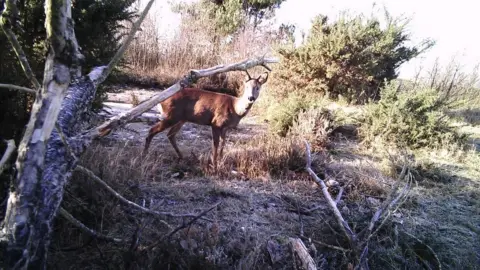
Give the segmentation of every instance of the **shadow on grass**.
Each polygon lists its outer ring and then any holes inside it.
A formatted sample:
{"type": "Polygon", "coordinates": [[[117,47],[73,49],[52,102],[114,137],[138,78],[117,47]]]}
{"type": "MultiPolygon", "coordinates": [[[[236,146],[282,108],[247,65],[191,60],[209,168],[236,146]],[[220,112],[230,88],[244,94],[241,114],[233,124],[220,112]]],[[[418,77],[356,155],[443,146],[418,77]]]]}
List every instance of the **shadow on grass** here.
{"type": "Polygon", "coordinates": [[[442,167],[435,166],[418,168],[415,173],[418,185],[414,190],[413,199],[415,203],[410,209],[409,216],[404,228],[415,235],[436,252],[445,269],[477,269],[480,264],[480,211],[480,179],[472,179],[460,176],[455,172],[459,170],[459,166],[451,165],[442,165],[442,167]]]}

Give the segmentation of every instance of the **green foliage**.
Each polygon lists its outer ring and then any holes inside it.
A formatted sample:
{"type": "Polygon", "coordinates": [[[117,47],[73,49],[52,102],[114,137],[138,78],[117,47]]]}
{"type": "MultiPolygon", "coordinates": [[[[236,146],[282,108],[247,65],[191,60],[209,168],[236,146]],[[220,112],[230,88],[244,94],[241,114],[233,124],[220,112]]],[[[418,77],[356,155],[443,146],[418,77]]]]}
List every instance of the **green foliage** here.
{"type": "Polygon", "coordinates": [[[277,91],[281,95],[289,91],[314,92],[334,98],[342,96],[350,102],[364,103],[371,99],[379,99],[379,91],[385,82],[397,78],[396,69],[403,63],[415,57],[433,44],[429,41],[425,41],[420,46],[409,47],[405,44],[409,41],[409,36],[406,31],[406,23],[398,19],[395,19],[386,14],[386,26],[382,27],[379,18],[374,17],[368,18],[361,16],[350,18],[344,15],[334,22],[329,22],[327,17],[320,15],[314,19],[311,31],[305,42],[299,48],[284,47],[277,50],[281,57],[281,65],[274,74],[277,91]]]}
{"type": "Polygon", "coordinates": [[[414,149],[422,147],[437,147],[452,143],[460,143],[465,142],[466,136],[459,134],[455,128],[451,126],[448,117],[444,112],[449,109],[436,90],[427,88],[416,89],[409,91],[399,91],[398,83],[390,83],[381,90],[381,98],[377,103],[373,103],[366,106],[364,118],[361,125],[360,132],[366,143],[371,143],[377,138],[387,142],[393,143],[400,147],[408,147],[414,149]]]}
{"type": "Polygon", "coordinates": [[[276,103],[276,104],[269,107],[267,113],[267,119],[269,123],[269,130],[273,133],[282,136],[286,136],[291,129],[294,124],[297,120],[300,114],[309,110],[314,109],[320,107],[323,103],[323,99],[317,96],[311,95],[304,95],[293,92],[285,98],[276,103]]]}
{"type": "Polygon", "coordinates": [[[132,21],[136,16],[136,10],[131,10],[130,6],[136,1],[134,0],[104,0],[100,1],[92,0],[75,1],[72,11],[72,16],[75,21],[75,34],[86,60],[84,67],[86,71],[95,66],[103,65],[109,62],[120,46],[120,42],[124,26],[120,23],[124,21],[132,21]]]}
{"type": "Polygon", "coordinates": [[[202,0],[202,1],[191,3],[183,3],[177,4],[172,7],[173,11],[194,19],[202,21],[208,21],[208,24],[213,26],[211,35],[214,37],[219,36],[227,36],[236,32],[247,23],[248,18],[253,18],[254,24],[256,25],[262,21],[268,14],[273,14],[274,9],[279,7],[279,5],[286,0],[249,0],[245,1],[239,0],[202,0]]]}

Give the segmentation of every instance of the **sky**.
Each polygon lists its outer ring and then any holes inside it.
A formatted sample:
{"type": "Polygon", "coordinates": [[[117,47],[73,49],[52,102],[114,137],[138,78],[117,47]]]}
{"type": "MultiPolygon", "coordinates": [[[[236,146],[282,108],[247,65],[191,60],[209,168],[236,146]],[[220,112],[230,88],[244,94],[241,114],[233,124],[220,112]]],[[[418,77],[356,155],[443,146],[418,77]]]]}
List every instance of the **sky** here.
{"type": "MultiPolygon", "coordinates": [[[[275,24],[291,23],[297,26],[297,38],[302,30],[308,32],[314,15],[323,14],[333,19],[342,11],[346,10],[350,13],[368,15],[375,11],[381,12],[384,6],[394,16],[403,16],[411,19],[408,28],[414,44],[426,38],[432,39],[436,42],[435,46],[421,56],[402,65],[399,71],[400,78],[412,78],[420,67],[427,69],[432,66],[437,59],[442,65],[446,65],[453,59],[460,63],[466,71],[473,68],[480,63],[480,35],[479,26],[480,4],[473,0],[443,0],[438,1],[428,0],[379,0],[375,1],[369,0],[286,0],[276,12],[275,24]]],[[[150,14],[156,17],[158,26],[163,35],[167,35],[175,30],[179,23],[180,16],[171,12],[168,1],[157,1],[150,14]]],[[[196,0],[187,0],[188,3],[196,0]]]]}

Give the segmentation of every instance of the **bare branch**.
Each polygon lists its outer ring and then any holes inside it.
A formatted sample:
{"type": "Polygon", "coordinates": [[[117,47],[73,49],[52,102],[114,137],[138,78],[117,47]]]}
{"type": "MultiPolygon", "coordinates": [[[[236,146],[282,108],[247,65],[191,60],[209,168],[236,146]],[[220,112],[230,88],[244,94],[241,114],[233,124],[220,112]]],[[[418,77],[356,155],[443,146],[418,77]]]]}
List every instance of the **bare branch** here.
{"type": "MultiPolygon", "coordinates": [[[[275,63],[279,61],[276,59],[270,59],[256,58],[258,59],[244,60],[244,61],[228,65],[221,65],[201,70],[193,70],[181,80],[167,89],[157,94],[135,107],[124,113],[122,113],[114,117],[97,127],[88,131],[80,137],[81,140],[91,141],[93,139],[107,135],[114,129],[124,125],[143,113],[146,112],[152,108],[176,93],[186,86],[190,85],[200,78],[214,75],[220,73],[231,71],[245,71],[250,68],[268,63],[275,63]]],[[[98,75],[91,75],[94,79],[98,75]]],[[[100,68],[99,70],[94,73],[100,73],[100,68]]]]}
{"type": "Polygon", "coordinates": [[[336,203],[332,198],[324,181],[317,176],[311,167],[311,154],[310,147],[307,141],[304,140],[306,147],[306,157],[307,163],[306,168],[307,172],[311,175],[313,179],[321,188],[323,194],[327,201],[337,220],[338,224],[345,235],[349,241],[350,245],[355,248],[356,246],[356,237],[346,221],[344,219],[337,207],[336,203]]]}
{"type": "Polygon", "coordinates": [[[294,252],[293,256],[295,256],[295,254],[297,254],[301,262],[302,268],[308,270],[316,270],[317,268],[313,259],[308,252],[308,251],[301,239],[297,238],[290,238],[289,240],[291,245],[294,252]]]}
{"type": "Polygon", "coordinates": [[[37,91],[41,88],[41,85],[36,78],[31,68],[25,53],[22,48],[15,34],[12,29],[15,21],[16,20],[15,16],[16,12],[16,0],[6,0],[5,5],[5,9],[0,18],[0,25],[8,39],[14,50],[27,77],[32,83],[32,84],[37,91]]]}
{"type": "Polygon", "coordinates": [[[24,92],[36,94],[36,91],[32,89],[20,86],[9,84],[0,84],[0,88],[4,88],[14,90],[24,91],[24,92]]]}
{"type": "Polygon", "coordinates": [[[338,204],[340,201],[342,197],[344,191],[344,187],[340,187],[339,193],[338,194],[335,200],[335,204],[338,204]]]}
{"type": "Polygon", "coordinates": [[[4,153],[0,161],[0,174],[1,176],[3,172],[6,166],[6,165],[14,152],[16,148],[15,143],[13,139],[9,139],[11,140],[5,141],[7,143],[7,147],[6,150],[4,153]]]}
{"type": "Polygon", "coordinates": [[[316,244],[332,249],[340,251],[346,253],[350,251],[350,250],[345,249],[341,247],[336,246],[324,243],[320,241],[316,240],[301,236],[302,239],[304,240],[314,242],[312,243],[316,244]]]}
{"type": "Polygon", "coordinates": [[[203,211],[199,214],[194,217],[193,219],[186,223],[185,223],[171,231],[171,232],[165,235],[160,239],[152,244],[148,246],[143,249],[143,252],[147,252],[161,243],[166,239],[169,238],[180,230],[188,227],[196,221],[214,209],[219,205],[222,203],[220,201],[209,208],[203,211]]]}
{"type": "Polygon", "coordinates": [[[139,19],[134,23],[125,41],[106,67],[102,71],[101,75],[97,79],[93,80],[94,84],[97,85],[101,84],[109,75],[120,60],[133,39],[140,26],[148,13],[155,0],[150,0],[143,11],[140,15],[139,19]]]}
{"type": "MultiPolygon", "coordinates": [[[[439,260],[438,256],[435,252],[430,246],[426,244],[421,240],[415,236],[407,232],[402,230],[401,232],[414,240],[418,243],[426,248],[432,255],[434,257],[437,269],[440,270],[442,269],[442,265],[440,260],[439,260]]],[[[418,253],[417,256],[419,256],[418,253]]]]}
{"type": "Polygon", "coordinates": [[[118,238],[108,236],[95,231],[95,230],[89,228],[80,221],[75,218],[67,211],[63,208],[59,208],[59,214],[65,218],[68,221],[78,228],[83,232],[95,238],[102,240],[109,241],[109,242],[122,243],[126,242],[125,240],[118,238]]]}
{"type": "Polygon", "coordinates": [[[409,178],[406,183],[403,189],[399,192],[398,196],[393,199],[386,209],[386,214],[385,216],[378,226],[375,231],[371,232],[370,226],[369,229],[369,234],[370,232],[372,233],[366,237],[368,238],[364,241],[368,243],[368,242],[373,236],[379,232],[381,228],[385,225],[386,221],[390,218],[391,214],[396,212],[406,200],[411,182],[410,176],[409,174],[409,178]],[[398,205],[394,208],[396,209],[391,210],[396,204],[398,205]],[[399,203],[397,202],[401,200],[399,199],[404,199],[399,203]]]}
{"type": "MultiPolygon", "coordinates": [[[[391,208],[400,198],[405,193],[401,192],[396,198],[394,195],[398,191],[400,184],[401,180],[405,178],[407,171],[406,161],[399,176],[392,190],[389,194],[387,198],[375,213],[373,217],[372,217],[368,226],[357,235],[362,238],[366,233],[368,239],[370,239],[372,234],[373,229],[376,224],[384,212],[391,208]]],[[[403,190],[403,192],[407,188],[409,183],[407,182],[403,190]]]]}
{"type": "MultiPolygon", "coordinates": [[[[181,217],[198,217],[194,214],[176,214],[168,212],[161,212],[152,210],[139,205],[127,199],[117,192],[112,188],[105,182],[97,176],[91,171],[86,168],[81,166],[78,166],[74,169],[88,176],[98,184],[99,184],[112,194],[117,199],[124,204],[141,211],[149,214],[158,216],[181,217]]],[[[171,225],[162,220],[161,222],[168,227],[171,225]]]]}

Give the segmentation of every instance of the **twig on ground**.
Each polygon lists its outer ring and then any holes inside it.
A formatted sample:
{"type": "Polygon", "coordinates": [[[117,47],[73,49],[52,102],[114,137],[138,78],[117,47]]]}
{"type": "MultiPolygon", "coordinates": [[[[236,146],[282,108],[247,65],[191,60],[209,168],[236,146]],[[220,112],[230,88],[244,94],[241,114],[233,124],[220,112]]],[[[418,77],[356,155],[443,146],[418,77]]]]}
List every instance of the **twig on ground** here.
{"type": "MultiPolygon", "coordinates": [[[[135,232],[132,237],[131,243],[129,248],[124,254],[124,269],[131,269],[136,258],[135,253],[138,247],[142,231],[144,228],[146,224],[143,226],[140,225],[145,222],[143,218],[136,224],[136,228],[135,232]]],[[[145,200],[143,199],[142,203],[142,207],[145,207],[145,200]]]]}
{"type": "Polygon", "coordinates": [[[332,249],[344,252],[345,253],[350,252],[350,250],[337,246],[333,245],[327,244],[323,242],[316,240],[303,236],[299,237],[306,241],[310,241],[316,244],[332,249]]]}
{"type": "MultiPolygon", "coordinates": [[[[396,198],[394,195],[398,190],[400,185],[401,180],[405,178],[407,174],[408,169],[406,163],[405,163],[399,176],[392,190],[385,201],[383,203],[381,207],[376,211],[369,224],[366,228],[361,231],[358,235],[363,238],[366,234],[366,239],[368,240],[371,238],[373,229],[375,225],[379,220],[384,212],[391,208],[405,193],[409,185],[409,180],[406,184],[402,190],[396,198]]],[[[410,177],[410,173],[408,171],[408,176],[410,177]]],[[[384,219],[383,224],[386,219],[384,219]]]]}
{"type": "MultiPolygon", "coordinates": [[[[176,214],[168,212],[161,212],[149,209],[141,206],[127,199],[121,195],[117,192],[101,179],[93,173],[93,172],[86,168],[81,166],[76,166],[75,170],[85,174],[97,183],[104,187],[108,191],[116,198],[121,202],[131,207],[146,213],[158,216],[181,217],[198,217],[194,214],[176,214]]],[[[160,222],[170,228],[170,225],[161,219],[160,222]]]]}
{"type": "Polygon", "coordinates": [[[304,214],[310,214],[315,211],[319,209],[325,208],[324,207],[324,205],[320,205],[313,207],[309,209],[306,209],[301,212],[304,214]]]}
{"type": "Polygon", "coordinates": [[[426,248],[432,255],[434,257],[437,269],[440,270],[442,269],[442,266],[437,254],[434,251],[430,246],[426,244],[421,240],[415,236],[403,230],[400,231],[400,232],[408,236],[414,240],[418,243],[426,248]]]}
{"type": "Polygon", "coordinates": [[[337,205],[340,201],[342,197],[344,191],[344,187],[340,187],[339,193],[338,194],[335,200],[335,204],[337,205]]]}
{"type": "Polygon", "coordinates": [[[143,253],[150,250],[161,243],[166,239],[169,238],[179,231],[185,228],[186,228],[205,215],[209,212],[216,208],[217,206],[221,204],[221,202],[219,202],[198,214],[188,222],[181,225],[174,229],[170,232],[162,237],[157,241],[143,249],[143,253]]]}
{"type": "Polygon", "coordinates": [[[75,218],[67,211],[63,208],[59,208],[59,214],[64,217],[64,218],[82,231],[82,232],[86,233],[91,236],[101,240],[118,243],[123,243],[126,241],[125,240],[118,238],[107,236],[95,231],[95,230],[89,228],[81,222],[75,218]]]}
{"type": "Polygon", "coordinates": [[[392,213],[396,212],[407,199],[410,186],[413,180],[413,176],[408,169],[406,159],[400,174],[391,191],[386,199],[372,217],[368,225],[360,233],[356,234],[351,230],[348,224],[343,218],[336,205],[340,200],[345,188],[348,184],[340,189],[335,202],[329,193],[324,181],[317,176],[311,167],[311,155],[310,146],[305,139],[306,151],[306,158],[307,162],[306,169],[313,179],[321,188],[322,192],[335,216],[336,220],[350,244],[351,250],[349,250],[319,242],[313,242],[333,249],[345,251],[346,252],[353,252],[355,259],[355,269],[369,269],[368,262],[369,241],[386,223],[392,213]],[[400,184],[405,179],[406,183],[400,191],[400,184]],[[378,223],[380,223],[375,230],[373,230],[378,223]]]}
{"type": "Polygon", "coordinates": [[[390,217],[391,214],[396,212],[400,207],[406,200],[408,196],[409,188],[412,181],[412,178],[410,172],[407,176],[408,178],[407,182],[404,187],[399,193],[397,197],[390,203],[386,209],[386,214],[382,221],[381,220],[380,224],[375,231],[374,231],[367,237],[366,242],[368,242],[372,237],[374,235],[379,232],[380,229],[384,226],[386,222],[390,217]],[[391,211],[389,210],[392,208],[397,204],[397,207],[391,211]],[[398,205],[397,202],[402,198],[403,198],[402,202],[398,203],[398,205]]]}
{"type": "Polygon", "coordinates": [[[0,161],[0,174],[1,176],[3,172],[6,167],[8,162],[15,151],[16,148],[15,143],[13,139],[9,139],[11,140],[6,141],[7,147],[0,161]]]}
{"type": "Polygon", "coordinates": [[[125,127],[121,127],[122,130],[123,128],[123,130],[137,134],[139,134],[141,133],[136,130],[129,128],[128,128],[124,126],[125,127]]]}
{"type": "Polygon", "coordinates": [[[300,236],[304,236],[304,225],[302,217],[302,212],[301,214],[300,207],[299,208],[298,203],[296,203],[297,213],[299,218],[300,228],[300,236]]]}
{"type": "Polygon", "coordinates": [[[367,242],[360,256],[359,262],[355,269],[362,270],[369,270],[368,262],[368,258],[367,257],[369,249],[368,246],[368,242],[367,242]]]}
{"type": "Polygon", "coordinates": [[[304,140],[306,147],[306,168],[307,172],[311,175],[313,179],[321,188],[321,190],[336,218],[339,226],[344,234],[347,238],[352,248],[356,248],[356,236],[348,224],[344,219],[337,207],[336,203],[332,198],[324,181],[318,177],[311,167],[311,161],[312,163],[311,155],[310,146],[308,142],[304,140]]]}
{"type": "Polygon", "coordinates": [[[317,268],[313,259],[308,252],[308,251],[301,239],[297,238],[290,238],[290,243],[292,247],[293,253],[292,255],[295,259],[295,255],[296,253],[301,262],[302,268],[302,269],[311,270],[316,270],[317,268]]]}

